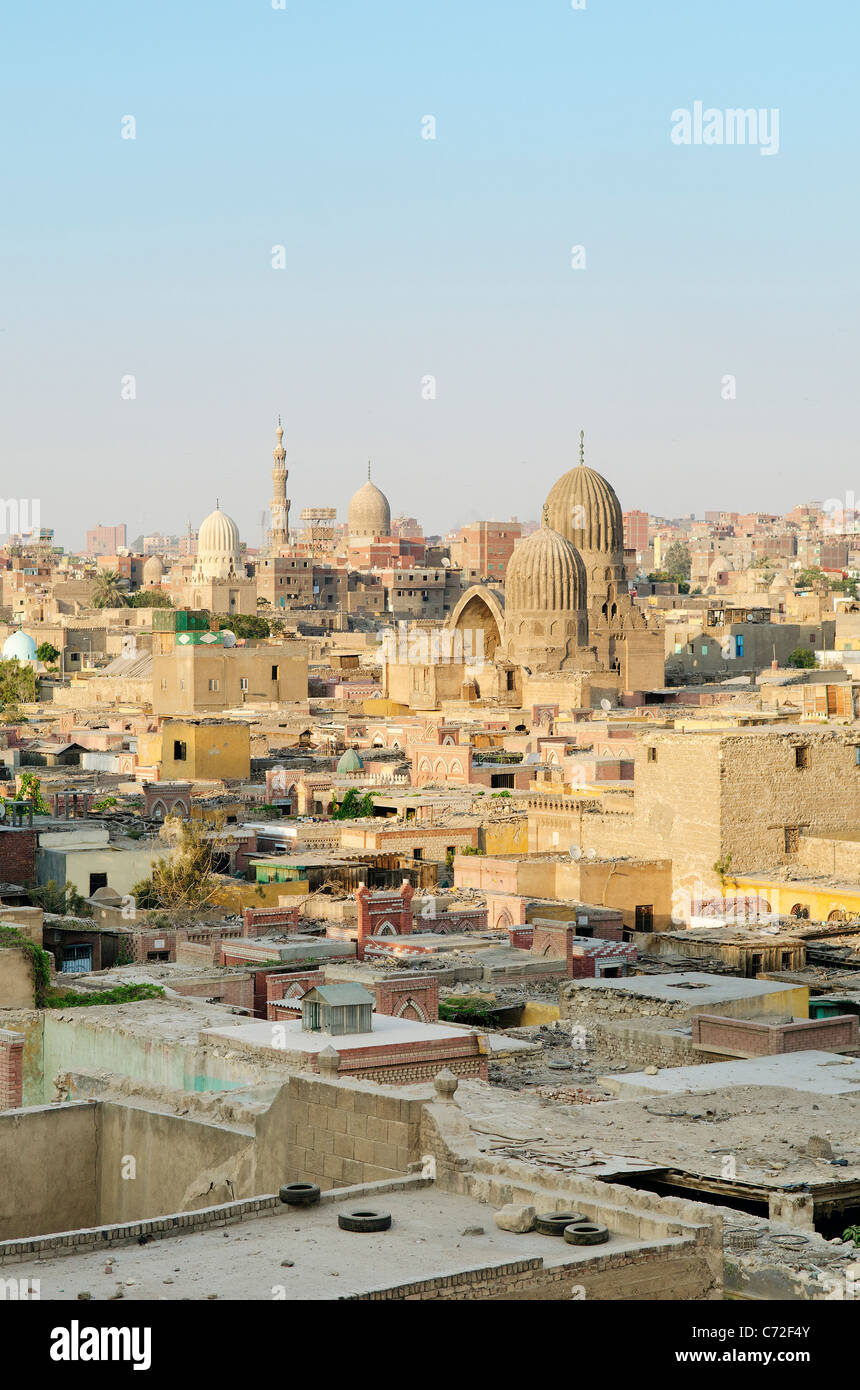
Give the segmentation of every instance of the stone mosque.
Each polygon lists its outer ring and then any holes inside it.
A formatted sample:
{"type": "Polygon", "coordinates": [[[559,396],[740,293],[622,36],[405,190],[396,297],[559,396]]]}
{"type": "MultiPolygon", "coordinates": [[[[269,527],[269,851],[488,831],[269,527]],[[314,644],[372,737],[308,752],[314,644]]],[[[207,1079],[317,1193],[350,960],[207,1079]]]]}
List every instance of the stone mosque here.
{"type": "Polygon", "coordinates": [[[664,639],[661,618],[643,613],[629,596],[624,567],[622,505],[609,481],[584,463],[584,442],[580,436],[580,462],[553,485],[545,502],[541,527],[516,546],[507,567],[505,588],[477,583],[464,592],[447,622],[448,638],[439,660],[412,661],[388,663],[385,668],[387,697],[416,709],[436,709],[444,701],[477,700],[558,711],[594,707],[606,700],[613,706],[632,693],[664,685],[664,639]]]}

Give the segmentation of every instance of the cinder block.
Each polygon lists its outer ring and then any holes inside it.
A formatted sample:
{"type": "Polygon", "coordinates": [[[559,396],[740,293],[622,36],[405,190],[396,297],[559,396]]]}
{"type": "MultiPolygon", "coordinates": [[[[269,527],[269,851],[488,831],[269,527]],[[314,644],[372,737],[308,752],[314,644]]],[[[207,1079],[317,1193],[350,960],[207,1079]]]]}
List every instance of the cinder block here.
{"type": "Polygon", "coordinates": [[[348,1129],[349,1112],[339,1108],[331,1110],[329,1128],[336,1133],[345,1134],[348,1129]]]}
{"type": "Polygon", "coordinates": [[[333,1134],[334,1148],[334,1153],[341,1158],[351,1160],[354,1158],[354,1149],[356,1141],[349,1134],[333,1134]]]}
{"type": "Polygon", "coordinates": [[[395,1146],[384,1143],[373,1143],[373,1160],[376,1165],[394,1171],[396,1163],[397,1151],[395,1146]]]}
{"type": "Polygon", "coordinates": [[[325,1176],[335,1182],[342,1182],[343,1178],[343,1159],[333,1154],[326,1154],[323,1159],[322,1169],[325,1176]]]}

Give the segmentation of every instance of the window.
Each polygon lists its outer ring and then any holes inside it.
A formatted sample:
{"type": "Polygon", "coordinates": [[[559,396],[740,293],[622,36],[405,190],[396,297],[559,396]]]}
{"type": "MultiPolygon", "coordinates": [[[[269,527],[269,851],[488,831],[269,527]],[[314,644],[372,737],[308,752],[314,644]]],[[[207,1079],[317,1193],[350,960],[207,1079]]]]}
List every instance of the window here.
{"type": "Polygon", "coordinates": [[[799,827],[784,827],[784,848],[786,853],[793,853],[797,851],[799,847],[799,827]]]}
{"type": "Polygon", "coordinates": [[[244,677],[240,677],[240,690],[244,691],[248,691],[248,678],[244,677]]]}
{"type": "Polygon", "coordinates": [[[187,756],[186,742],[179,740],[174,740],[173,749],[173,761],[185,761],[187,756]]]}
{"type": "Polygon", "coordinates": [[[800,769],[804,769],[808,768],[809,762],[809,748],[805,745],[799,745],[795,747],[795,760],[796,768],[800,769]]]}
{"type": "Polygon", "coordinates": [[[657,749],[653,746],[649,746],[647,750],[647,761],[654,763],[657,761],[657,749]]]}
{"type": "Polygon", "coordinates": [[[744,639],[743,635],[737,635],[735,639],[736,653],[736,657],[743,657],[744,653],[744,639]]]}
{"type": "Polygon", "coordinates": [[[90,898],[99,888],[107,887],[107,874],[95,872],[89,874],[89,894],[90,898]]]}
{"type": "Polygon", "coordinates": [[[653,905],[636,905],[635,910],[635,931],[650,932],[653,930],[653,905]]]}
{"type": "Polygon", "coordinates": [[[708,648],[707,644],[702,644],[701,650],[701,654],[704,656],[708,654],[708,648]]]}
{"type": "Polygon", "coordinates": [[[272,665],[271,670],[271,680],[276,683],[279,679],[279,665],[272,665]]]}
{"type": "Polygon", "coordinates": [[[220,688],[220,682],[217,678],[213,678],[208,681],[208,688],[210,692],[217,692],[220,688]]]}

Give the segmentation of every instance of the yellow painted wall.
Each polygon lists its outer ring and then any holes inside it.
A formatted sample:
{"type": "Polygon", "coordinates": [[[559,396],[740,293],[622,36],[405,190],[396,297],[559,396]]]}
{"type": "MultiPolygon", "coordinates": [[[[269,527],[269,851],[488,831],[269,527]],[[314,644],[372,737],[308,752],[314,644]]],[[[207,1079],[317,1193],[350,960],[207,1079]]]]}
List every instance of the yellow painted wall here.
{"type": "Polygon", "coordinates": [[[164,779],[194,780],[247,779],[250,775],[250,730],[247,724],[222,721],[196,723],[180,720],[166,720],[163,725],[163,742],[161,766],[164,779]],[[174,758],[174,745],[178,740],[186,745],[186,757],[182,761],[174,758]]]}
{"type": "Polygon", "coordinates": [[[479,844],[487,855],[516,854],[525,854],[528,850],[528,824],[526,816],[515,822],[490,823],[482,827],[479,834],[479,844]]]}
{"type": "Polygon", "coordinates": [[[260,884],[233,882],[226,882],[217,889],[211,901],[213,905],[223,906],[237,913],[247,907],[258,908],[279,906],[281,897],[302,897],[308,895],[309,887],[308,881],[294,881],[296,882],[260,884]]]}
{"type": "Polygon", "coordinates": [[[747,894],[759,893],[767,899],[772,912],[788,917],[793,907],[798,904],[808,908],[810,922],[826,922],[832,911],[842,910],[849,917],[860,916],[860,889],[822,888],[799,881],[788,884],[778,883],[765,877],[744,877],[743,882],[728,881],[732,891],[747,894]]]}
{"type": "Polygon", "coordinates": [[[559,1005],[530,1001],[525,1005],[519,1026],[534,1026],[552,1023],[560,1017],[559,1005]]]}

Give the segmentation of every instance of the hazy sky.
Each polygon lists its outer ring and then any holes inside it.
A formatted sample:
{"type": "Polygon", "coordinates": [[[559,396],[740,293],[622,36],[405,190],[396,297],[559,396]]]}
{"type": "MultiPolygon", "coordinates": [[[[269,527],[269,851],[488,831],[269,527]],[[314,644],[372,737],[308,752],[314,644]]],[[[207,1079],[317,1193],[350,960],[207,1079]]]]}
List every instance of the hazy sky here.
{"type": "Polygon", "coordinates": [[[860,492],[857,449],[858,7],[855,0],[722,0],[590,0],[578,11],[566,0],[283,0],[151,0],[49,1],[6,6],[0,33],[0,226],[4,271],[0,309],[3,493],[41,498],[41,517],[66,545],[81,546],[87,525],[125,521],[131,533],[196,525],[219,498],[251,545],[260,542],[260,513],[268,505],[276,413],[284,415],[294,519],[306,504],[337,505],[340,518],[370,459],[391,504],[437,531],[476,517],[536,518],[552,481],[577,461],[579,427],[586,429],[587,460],[612,480],[624,505],[674,515],[716,507],[785,510],[801,500],[860,492]],[[779,109],[779,148],[672,143],[673,111],[703,107],[779,109]],[[571,268],[571,247],[585,246],[585,268],[571,268]],[[136,399],[122,400],[122,378],[134,375],[136,399]],[[422,399],[424,377],[436,377],[436,399],[422,399]],[[722,399],[727,374],[736,377],[736,400],[722,399]],[[135,117],[136,139],[121,138],[125,116],[135,117]],[[285,269],[272,269],[275,246],[285,247],[285,269]]]}

